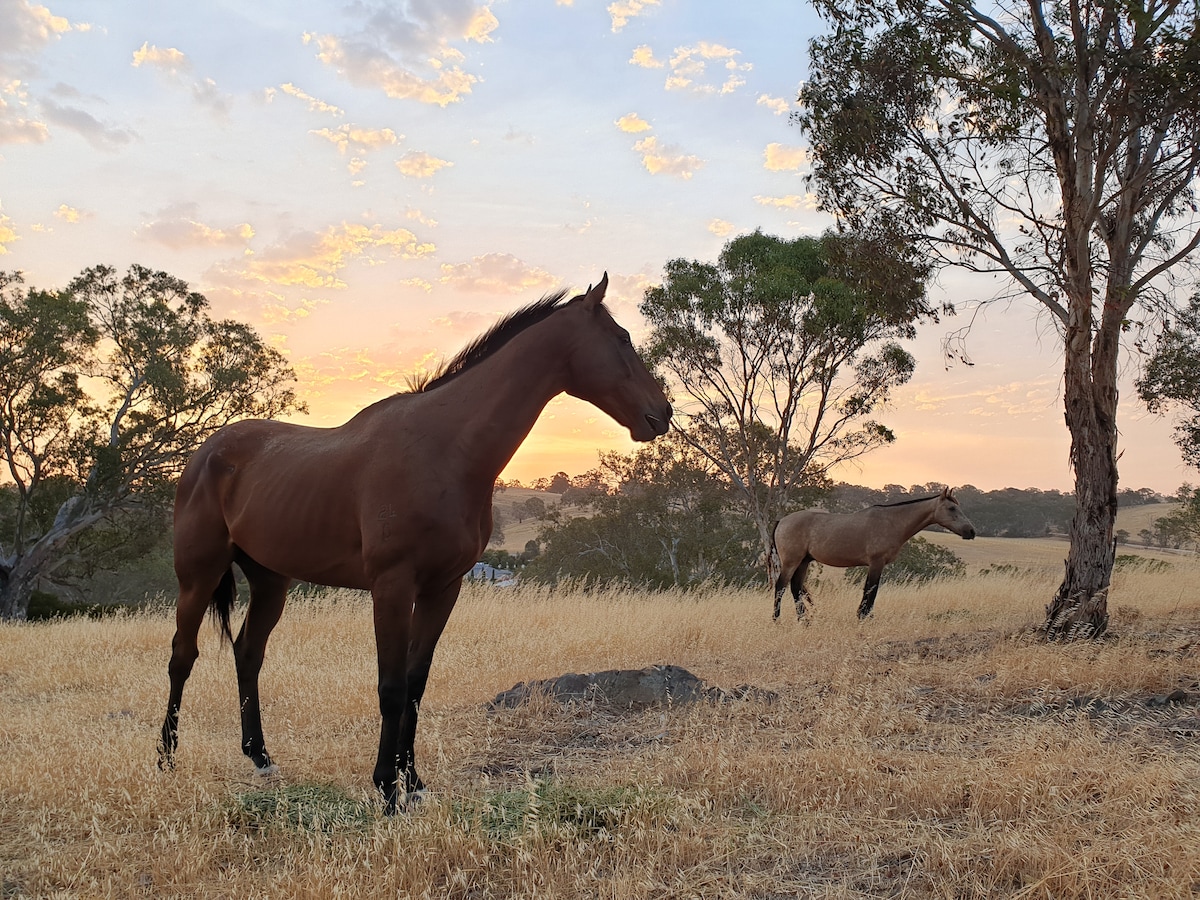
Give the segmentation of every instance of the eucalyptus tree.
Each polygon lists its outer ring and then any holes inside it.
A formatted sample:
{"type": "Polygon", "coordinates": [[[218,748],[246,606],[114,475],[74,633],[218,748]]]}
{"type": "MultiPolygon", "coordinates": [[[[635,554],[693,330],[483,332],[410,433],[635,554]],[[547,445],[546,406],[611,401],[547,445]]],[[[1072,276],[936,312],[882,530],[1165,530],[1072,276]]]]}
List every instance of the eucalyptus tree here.
{"type": "Polygon", "coordinates": [[[238,418],[273,416],[302,409],[291,386],[294,374],[281,354],[243,323],[210,318],[205,298],[171,275],[134,265],[122,278],[110,266],[87,268],[61,292],[26,288],[19,273],[0,273],[0,464],[8,502],[0,524],[0,619],[24,619],[35,585],[54,585],[81,534],[129,513],[168,507],[176,478],[190,455],[215,429],[238,418]]]}
{"type": "Polygon", "coordinates": [[[667,262],[663,284],[647,290],[640,308],[651,327],[645,356],[670,383],[681,436],[727,480],[734,501],[755,525],[762,551],[770,561],[772,525],[794,504],[829,486],[828,471],[894,440],[894,433],[873,418],[896,387],[909,380],[916,362],[896,341],[913,336],[917,319],[937,316],[925,299],[925,266],[903,247],[883,240],[836,233],[786,240],[756,232],[728,241],[715,263],[677,259],[667,262]]]}
{"type": "Polygon", "coordinates": [[[906,237],[935,263],[1001,276],[1010,288],[990,300],[1026,296],[1047,315],[1062,342],[1064,415],[1070,433],[1076,504],[1063,580],[1047,608],[1046,631],[1050,638],[1099,635],[1107,626],[1118,478],[1118,369],[1123,335],[1155,322],[1174,302],[1175,281],[1200,243],[1195,184],[1200,157],[1200,40],[1197,5],[1170,0],[971,2],[960,0],[813,0],[832,30],[810,43],[811,80],[802,87],[796,121],[811,140],[813,188],[821,204],[851,229],[906,237]]]}

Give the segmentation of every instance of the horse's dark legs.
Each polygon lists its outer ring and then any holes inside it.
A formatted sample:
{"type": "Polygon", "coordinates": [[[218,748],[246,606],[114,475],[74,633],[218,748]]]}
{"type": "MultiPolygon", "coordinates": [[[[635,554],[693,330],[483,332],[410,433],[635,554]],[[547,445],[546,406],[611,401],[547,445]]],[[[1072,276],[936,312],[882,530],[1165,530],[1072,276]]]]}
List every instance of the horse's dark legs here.
{"type": "Polygon", "coordinates": [[[782,568],[774,586],[774,596],[773,619],[777,621],[780,617],[782,596],[789,582],[789,572],[782,568]]]}
{"type": "Polygon", "coordinates": [[[458,597],[461,587],[461,577],[439,595],[419,596],[414,609],[409,656],[406,704],[400,726],[400,764],[404,774],[405,790],[409,796],[419,795],[425,785],[416,771],[414,744],[420,705],[427,683],[435,648],[458,597]]]}
{"type": "Polygon", "coordinates": [[[811,555],[806,555],[793,575],[790,583],[798,620],[805,616],[806,604],[811,606],[812,598],[805,586],[807,572],[814,559],[811,555]]]}
{"type": "Polygon", "coordinates": [[[882,567],[870,567],[864,587],[863,597],[858,610],[858,616],[861,620],[871,614],[876,599],[881,577],[882,567]]]}
{"type": "Polygon", "coordinates": [[[172,640],[172,651],[168,669],[170,688],[168,703],[158,747],[158,767],[165,770],[174,768],[174,755],[177,748],[179,716],[183,690],[198,655],[198,632],[212,592],[207,591],[198,597],[195,592],[185,593],[181,591],[177,606],[176,615],[177,628],[172,640]]]}
{"type": "Polygon", "coordinates": [[[372,592],[378,667],[378,694],[382,722],[377,759],[373,774],[373,783],[383,795],[386,813],[394,815],[398,804],[406,798],[400,796],[399,775],[402,767],[401,752],[401,724],[407,701],[408,661],[415,595],[411,574],[390,573],[379,577],[372,587],[372,592]]]}
{"type": "Polygon", "coordinates": [[[259,688],[259,677],[269,636],[279,621],[284,608],[289,579],[261,567],[247,559],[239,559],[239,563],[250,584],[250,600],[244,620],[233,645],[238,684],[243,753],[251,759],[260,774],[272,773],[275,768],[266,749],[261,720],[259,688]]]}

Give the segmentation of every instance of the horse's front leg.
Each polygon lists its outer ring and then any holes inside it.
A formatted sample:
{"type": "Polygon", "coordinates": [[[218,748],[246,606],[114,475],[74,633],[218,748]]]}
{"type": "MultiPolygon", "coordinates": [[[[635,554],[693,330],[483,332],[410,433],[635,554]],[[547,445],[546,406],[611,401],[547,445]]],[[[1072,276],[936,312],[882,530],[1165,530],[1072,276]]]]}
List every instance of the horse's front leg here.
{"type": "Polygon", "coordinates": [[[399,753],[406,794],[418,799],[426,788],[415,767],[415,738],[420,706],[427,683],[435,648],[459,595],[463,579],[459,578],[440,592],[429,595],[419,595],[414,608],[409,655],[406,703],[400,726],[399,753]]]}
{"type": "Polygon", "coordinates": [[[864,588],[863,596],[858,611],[858,618],[863,619],[871,614],[876,598],[881,578],[882,565],[876,566],[872,565],[869,569],[864,588]]]}
{"type": "Polygon", "coordinates": [[[390,573],[377,579],[372,588],[373,605],[378,667],[378,692],[381,717],[381,727],[378,753],[372,781],[384,797],[385,812],[391,816],[407,798],[400,796],[399,774],[408,763],[402,760],[401,727],[407,700],[409,646],[415,593],[412,577],[406,574],[390,573]]]}

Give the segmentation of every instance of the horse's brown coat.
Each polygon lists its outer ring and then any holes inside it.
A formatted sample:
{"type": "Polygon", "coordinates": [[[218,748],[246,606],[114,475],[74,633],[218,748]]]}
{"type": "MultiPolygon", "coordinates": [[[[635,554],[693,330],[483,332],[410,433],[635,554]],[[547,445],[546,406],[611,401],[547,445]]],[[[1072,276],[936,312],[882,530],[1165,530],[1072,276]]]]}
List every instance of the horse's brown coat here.
{"type": "Polygon", "coordinates": [[[812,600],[804,585],[808,567],[814,561],[837,567],[868,566],[868,574],[858,616],[864,617],[872,611],[883,567],[894,561],[904,544],[917,532],[935,523],[969,540],[975,537],[975,528],[962,512],[950,489],[945,487],[939,495],[915,501],[873,506],[845,515],[818,509],[801,510],[784,517],[777,523],[773,538],[780,565],[780,573],[775,585],[774,618],[779,618],[783,590],[791,584],[798,616],[803,616],[805,598],[812,600]]]}
{"type": "Polygon", "coordinates": [[[264,420],[242,421],[220,430],[197,451],[180,480],[175,506],[175,567],[180,587],[170,667],[171,690],[160,746],[160,765],[172,765],[183,688],[198,653],[197,634],[211,605],[228,635],[233,593],[232,564],[237,563],[250,584],[250,602],[234,647],[242,715],[243,749],[261,771],[273,766],[262,736],[257,681],[268,637],[282,614],[288,586],[294,580],[369,590],[373,598],[382,728],[374,780],[393,809],[399,797],[423,787],[414,765],[413,747],[418,709],[435,647],[458,596],[462,578],[485,549],[492,530],[492,485],[550,400],[564,391],[594,404],[628,429],[633,439],[647,442],[667,431],[672,410],[661,389],[603,304],[607,275],[596,288],[563,304],[557,294],[512,315],[449,363],[443,374],[419,391],[393,396],[367,407],[341,427],[322,429],[264,420]]]}

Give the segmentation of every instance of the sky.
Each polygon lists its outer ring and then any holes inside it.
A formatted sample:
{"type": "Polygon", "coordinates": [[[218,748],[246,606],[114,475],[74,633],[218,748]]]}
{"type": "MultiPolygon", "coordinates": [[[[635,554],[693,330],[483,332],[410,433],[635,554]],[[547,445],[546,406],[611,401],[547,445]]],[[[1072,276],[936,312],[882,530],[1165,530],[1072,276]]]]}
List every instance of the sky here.
{"type": "MultiPolygon", "coordinates": [[[[245,321],[288,357],[311,413],[297,421],[329,427],[404,386],[407,374],[434,368],[505,313],[563,287],[580,292],[609,273],[608,306],[638,340],[646,333],[637,305],[671,258],[714,261],[727,240],[756,229],[785,238],[820,234],[834,223],[806,193],[807,156],[802,133],[788,120],[807,67],[807,41],[823,29],[808,4],[787,0],[740,3],[669,0],[442,0],[256,1],[0,0],[0,270],[23,272],[28,287],[58,289],[88,266],[140,264],[184,279],[209,299],[213,316],[245,321]]],[[[1016,300],[977,317],[967,342],[970,365],[944,363],[943,338],[967,324],[963,315],[924,326],[909,347],[918,371],[879,417],[898,440],[833,474],[852,483],[1072,489],[1057,336],[1032,303],[1016,300]]],[[[551,403],[503,476],[523,480],[595,468],[600,451],[632,452],[629,435],[596,409],[565,395],[551,403]]],[[[1129,363],[1120,417],[1122,485],[1170,493],[1197,474],[1182,465],[1167,422],[1138,407],[1129,363]]],[[[998,287],[944,270],[930,296],[965,306],[994,295],[998,287]]]]}

